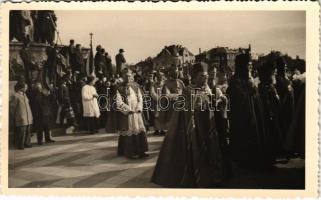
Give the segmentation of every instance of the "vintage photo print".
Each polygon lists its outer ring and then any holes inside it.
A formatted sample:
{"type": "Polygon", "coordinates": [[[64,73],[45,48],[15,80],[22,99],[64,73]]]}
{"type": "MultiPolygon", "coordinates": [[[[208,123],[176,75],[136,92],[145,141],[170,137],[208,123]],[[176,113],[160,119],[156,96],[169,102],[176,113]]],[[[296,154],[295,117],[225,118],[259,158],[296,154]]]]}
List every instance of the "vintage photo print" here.
{"type": "Polygon", "coordinates": [[[233,2],[160,2],[156,3],[138,2],[105,2],[39,3],[17,4],[5,3],[1,5],[2,98],[3,102],[2,112],[1,186],[4,194],[43,195],[153,195],[242,197],[293,197],[316,196],[318,185],[318,110],[319,4],[311,2],[253,2],[249,3],[233,2]]]}

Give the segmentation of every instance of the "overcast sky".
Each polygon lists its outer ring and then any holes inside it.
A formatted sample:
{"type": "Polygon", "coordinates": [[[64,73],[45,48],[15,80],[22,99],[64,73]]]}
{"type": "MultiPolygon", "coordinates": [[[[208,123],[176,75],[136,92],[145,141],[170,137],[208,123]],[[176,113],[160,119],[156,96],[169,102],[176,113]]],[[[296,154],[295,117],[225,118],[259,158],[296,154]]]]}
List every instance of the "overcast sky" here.
{"type": "Polygon", "coordinates": [[[89,47],[90,36],[89,35],[90,31],[94,34],[93,39],[94,48],[97,44],[101,44],[112,57],[114,63],[114,57],[117,53],[119,48],[125,49],[125,56],[128,63],[135,63],[150,56],[155,57],[165,45],[180,44],[187,47],[192,53],[197,54],[200,48],[206,50],[218,46],[225,46],[233,48],[246,47],[250,44],[252,45],[252,52],[261,53],[267,53],[272,50],[279,50],[294,57],[297,55],[305,59],[306,20],[304,11],[205,11],[55,11],[58,19],[57,23],[61,39],[63,44],[68,44],[71,38],[86,47],[89,47]]]}

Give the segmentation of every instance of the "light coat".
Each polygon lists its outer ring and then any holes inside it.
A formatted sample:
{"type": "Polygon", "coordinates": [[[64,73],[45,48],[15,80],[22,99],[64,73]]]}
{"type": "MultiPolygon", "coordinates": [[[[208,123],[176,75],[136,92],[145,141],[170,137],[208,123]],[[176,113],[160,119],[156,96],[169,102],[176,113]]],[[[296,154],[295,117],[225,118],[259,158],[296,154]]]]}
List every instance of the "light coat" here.
{"type": "Polygon", "coordinates": [[[33,123],[33,118],[32,113],[30,107],[29,100],[26,95],[25,93],[20,92],[16,92],[12,97],[11,101],[10,102],[10,113],[14,120],[15,126],[24,126],[29,125],[33,123]]]}

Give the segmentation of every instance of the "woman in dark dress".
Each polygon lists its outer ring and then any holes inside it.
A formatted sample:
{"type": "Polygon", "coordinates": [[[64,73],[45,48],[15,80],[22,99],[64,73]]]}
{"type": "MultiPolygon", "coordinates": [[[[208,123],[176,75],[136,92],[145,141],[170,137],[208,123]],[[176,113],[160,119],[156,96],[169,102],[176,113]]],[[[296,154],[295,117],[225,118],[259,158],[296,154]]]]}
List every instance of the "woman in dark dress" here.
{"type": "Polygon", "coordinates": [[[164,187],[173,187],[177,188],[184,187],[195,187],[204,188],[213,187],[222,181],[223,177],[223,165],[218,136],[215,126],[214,112],[210,109],[212,102],[210,97],[211,91],[207,85],[207,65],[204,63],[193,65],[193,78],[194,84],[187,87],[182,98],[186,98],[185,109],[174,111],[169,128],[164,140],[153,174],[151,181],[164,187]],[[194,102],[191,106],[191,101],[194,102]]]}

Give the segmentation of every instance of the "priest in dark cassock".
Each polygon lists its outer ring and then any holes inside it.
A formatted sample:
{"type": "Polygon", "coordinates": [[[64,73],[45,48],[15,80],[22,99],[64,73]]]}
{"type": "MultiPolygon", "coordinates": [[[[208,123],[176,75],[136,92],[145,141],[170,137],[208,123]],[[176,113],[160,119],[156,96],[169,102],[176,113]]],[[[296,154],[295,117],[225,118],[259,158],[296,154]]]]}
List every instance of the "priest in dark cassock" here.
{"type": "Polygon", "coordinates": [[[277,65],[276,85],[275,86],[280,99],[280,114],[279,118],[280,122],[280,127],[282,135],[282,142],[285,143],[286,134],[288,131],[292,120],[294,115],[294,111],[295,107],[294,102],[294,91],[292,87],[292,83],[291,82],[286,75],[286,68],[287,68],[285,60],[281,57],[279,58],[278,58],[276,63],[277,65]]]}
{"type": "Polygon", "coordinates": [[[281,103],[280,105],[280,100],[279,96],[275,87],[276,80],[275,79],[275,67],[273,62],[268,61],[259,67],[259,76],[260,82],[258,86],[258,90],[260,95],[261,100],[263,109],[263,116],[265,128],[265,136],[263,145],[264,149],[263,156],[264,156],[265,170],[271,167],[275,160],[276,156],[280,155],[283,151],[282,143],[283,139],[281,134],[280,123],[279,125],[280,118],[279,114],[281,103]]]}
{"type": "Polygon", "coordinates": [[[184,108],[174,112],[168,132],[165,137],[152,177],[151,181],[164,187],[182,188],[191,187],[206,188],[215,187],[222,182],[224,175],[224,169],[222,156],[218,136],[215,125],[214,110],[212,107],[215,102],[211,97],[211,91],[207,84],[208,79],[207,64],[203,63],[198,63],[193,66],[192,73],[193,84],[187,87],[184,91],[183,99],[187,99],[179,107],[184,108]]]}
{"type": "Polygon", "coordinates": [[[286,150],[292,154],[292,156],[297,156],[297,155],[303,158],[305,157],[305,124],[306,122],[305,117],[306,95],[306,75],[302,68],[301,69],[297,69],[297,73],[293,75],[293,83],[295,102],[295,109],[293,119],[291,123],[290,124],[286,139],[285,146],[286,150]],[[301,72],[298,71],[301,70],[301,72]]]}
{"type": "Polygon", "coordinates": [[[143,104],[142,92],[140,86],[134,82],[132,71],[128,68],[123,68],[122,73],[123,83],[117,88],[116,99],[116,103],[118,111],[118,120],[119,124],[118,129],[119,133],[118,148],[118,155],[133,159],[134,158],[143,158],[149,155],[145,153],[148,149],[147,138],[145,134],[146,132],[142,116],[143,104]]]}
{"type": "Polygon", "coordinates": [[[250,54],[244,53],[236,56],[235,65],[235,73],[229,81],[229,86],[226,91],[230,101],[229,123],[230,121],[230,133],[232,157],[239,167],[256,168],[263,158],[264,130],[262,110],[262,106],[257,89],[250,76],[250,54]]]}

